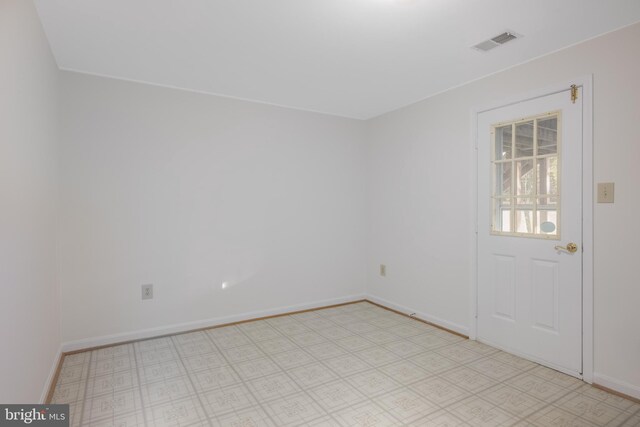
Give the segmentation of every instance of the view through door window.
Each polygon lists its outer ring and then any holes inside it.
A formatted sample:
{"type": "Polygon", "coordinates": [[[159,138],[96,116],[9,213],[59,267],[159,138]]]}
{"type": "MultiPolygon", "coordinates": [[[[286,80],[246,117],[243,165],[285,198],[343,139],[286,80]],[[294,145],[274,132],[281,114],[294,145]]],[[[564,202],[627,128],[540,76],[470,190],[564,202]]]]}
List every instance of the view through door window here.
{"type": "Polygon", "coordinates": [[[492,157],[493,188],[492,195],[492,234],[550,238],[556,239],[560,238],[560,198],[559,165],[560,147],[559,128],[561,113],[557,111],[543,114],[506,123],[492,125],[492,138],[493,142],[492,157]]]}

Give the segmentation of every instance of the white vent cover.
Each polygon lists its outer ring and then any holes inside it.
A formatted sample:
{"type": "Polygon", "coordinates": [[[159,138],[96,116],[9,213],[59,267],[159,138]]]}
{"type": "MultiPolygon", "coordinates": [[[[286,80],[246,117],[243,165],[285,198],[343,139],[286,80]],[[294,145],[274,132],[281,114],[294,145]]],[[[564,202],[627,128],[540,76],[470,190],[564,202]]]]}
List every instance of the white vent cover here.
{"type": "Polygon", "coordinates": [[[485,52],[495,48],[515,39],[522,37],[516,33],[509,31],[507,31],[490,39],[477,44],[471,47],[479,51],[485,52]]]}

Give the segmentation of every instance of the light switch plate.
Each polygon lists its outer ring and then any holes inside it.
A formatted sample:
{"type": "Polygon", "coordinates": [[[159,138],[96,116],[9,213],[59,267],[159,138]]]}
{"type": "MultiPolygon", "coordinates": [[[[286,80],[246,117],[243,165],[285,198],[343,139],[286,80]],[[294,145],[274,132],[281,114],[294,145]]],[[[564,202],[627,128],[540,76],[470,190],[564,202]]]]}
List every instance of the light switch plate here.
{"type": "Polygon", "coordinates": [[[598,183],[597,188],[598,192],[597,197],[597,203],[614,203],[614,183],[598,183]]]}

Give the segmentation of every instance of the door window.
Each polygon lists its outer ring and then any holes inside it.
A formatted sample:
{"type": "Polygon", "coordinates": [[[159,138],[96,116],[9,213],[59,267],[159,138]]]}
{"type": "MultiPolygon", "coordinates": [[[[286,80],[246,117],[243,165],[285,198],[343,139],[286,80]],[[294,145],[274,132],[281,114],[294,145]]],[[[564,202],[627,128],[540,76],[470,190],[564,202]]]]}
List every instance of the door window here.
{"type": "Polygon", "coordinates": [[[491,199],[492,217],[491,234],[559,239],[560,235],[560,173],[560,147],[559,126],[561,113],[557,111],[505,123],[494,124],[491,128],[493,145],[491,163],[493,181],[491,199]]]}

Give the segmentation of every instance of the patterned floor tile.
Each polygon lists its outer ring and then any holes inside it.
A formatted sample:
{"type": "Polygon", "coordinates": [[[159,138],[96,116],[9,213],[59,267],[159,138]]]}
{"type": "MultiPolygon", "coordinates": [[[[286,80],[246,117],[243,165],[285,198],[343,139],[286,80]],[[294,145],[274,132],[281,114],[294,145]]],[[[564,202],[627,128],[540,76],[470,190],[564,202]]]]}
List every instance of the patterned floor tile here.
{"type": "Polygon", "coordinates": [[[225,387],[239,383],[241,381],[239,377],[231,366],[223,366],[200,371],[189,374],[192,382],[197,393],[203,392],[225,387]]]}
{"type": "MultiPolygon", "coordinates": [[[[570,392],[569,394],[555,403],[555,405],[563,409],[598,425],[605,425],[621,417],[625,412],[584,394],[576,392],[570,392]]],[[[629,416],[628,413],[625,418],[629,416]]]]}
{"type": "Polygon", "coordinates": [[[51,402],[70,404],[70,426],[175,426],[252,427],[309,426],[313,427],[360,426],[455,426],[582,427],[609,426],[640,427],[640,404],[595,388],[569,376],[483,344],[465,339],[433,326],[365,302],[232,325],[65,355],[51,402]]]}
{"type": "Polygon", "coordinates": [[[407,360],[403,360],[381,367],[378,369],[403,385],[408,385],[427,379],[433,375],[424,370],[415,364],[407,360]]]}
{"type": "Polygon", "coordinates": [[[271,358],[281,369],[286,370],[311,363],[317,361],[309,353],[301,349],[296,349],[298,350],[293,350],[271,355],[271,358]]]}
{"type": "Polygon", "coordinates": [[[309,388],[334,380],[338,376],[324,365],[318,362],[310,364],[288,370],[288,373],[298,385],[304,388],[309,388]]]}
{"type": "Polygon", "coordinates": [[[362,404],[339,411],[333,415],[341,425],[345,427],[391,427],[401,425],[402,423],[384,410],[383,408],[371,402],[367,402],[362,404]]]}
{"type": "Polygon", "coordinates": [[[245,381],[269,375],[280,371],[280,368],[267,357],[263,358],[251,360],[233,365],[234,368],[240,377],[245,381]]]}
{"type": "Polygon", "coordinates": [[[301,391],[300,387],[287,375],[284,373],[277,373],[268,376],[249,381],[247,384],[252,393],[259,402],[267,402],[273,400],[278,399],[297,393],[301,391]]]}
{"type": "Polygon", "coordinates": [[[464,399],[465,398],[470,397],[470,393],[458,387],[452,383],[442,378],[437,377],[433,377],[411,384],[408,388],[418,393],[429,401],[442,407],[445,407],[453,403],[464,399]]]}
{"type": "Polygon", "coordinates": [[[199,423],[205,422],[207,418],[198,400],[194,398],[172,401],[157,405],[148,407],[146,414],[147,425],[154,427],[187,426],[196,425],[199,423]]]}
{"type": "Polygon", "coordinates": [[[299,426],[327,414],[318,404],[305,393],[300,393],[286,398],[263,404],[264,409],[274,421],[277,426],[299,426]]]}
{"type": "Polygon", "coordinates": [[[387,393],[395,389],[400,388],[401,384],[382,372],[375,370],[371,370],[353,375],[346,380],[358,390],[370,398],[375,397],[384,393],[387,393]]]}
{"type": "Polygon", "coordinates": [[[388,413],[403,423],[411,423],[427,415],[434,413],[440,409],[438,406],[428,401],[418,394],[407,388],[403,388],[375,398],[374,401],[388,413]]]}
{"type": "Polygon", "coordinates": [[[213,417],[231,412],[235,412],[255,406],[258,403],[246,386],[242,385],[236,385],[201,393],[200,398],[205,410],[209,417],[213,417]]]}
{"type": "Polygon", "coordinates": [[[531,396],[524,392],[505,384],[504,383],[487,390],[482,393],[482,398],[505,410],[518,418],[526,417],[548,405],[546,403],[531,396]]]}
{"type": "Polygon", "coordinates": [[[451,406],[446,409],[464,421],[473,426],[484,427],[490,427],[508,425],[516,422],[517,418],[504,411],[495,405],[477,397],[471,397],[451,406]]]}
{"type": "Polygon", "coordinates": [[[161,362],[157,364],[143,366],[138,368],[141,383],[145,384],[153,382],[161,381],[181,376],[186,375],[186,371],[179,360],[169,360],[171,361],[161,362]]]}
{"type": "Polygon", "coordinates": [[[325,409],[330,412],[360,403],[368,399],[355,388],[344,380],[337,380],[308,390],[309,395],[325,409]]]}
{"type": "Polygon", "coordinates": [[[210,419],[214,427],[277,427],[266,413],[259,406],[236,412],[235,413],[212,417],[210,419]]]}
{"type": "Polygon", "coordinates": [[[84,401],[84,409],[82,415],[81,425],[91,425],[98,422],[130,414],[143,409],[138,390],[130,390],[88,398],[84,401]]]}
{"type": "Polygon", "coordinates": [[[331,370],[340,376],[345,377],[360,372],[371,369],[372,366],[353,354],[345,354],[347,355],[339,356],[334,358],[323,360],[323,363],[331,370]]]}
{"type": "Polygon", "coordinates": [[[466,427],[470,425],[466,423],[459,418],[450,413],[445,410],[440,410],[430,415],[415,421],[411,423],[411,427],[466,427]]]}

